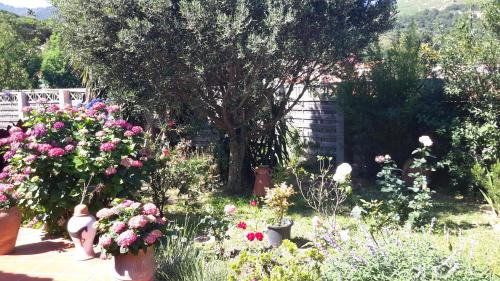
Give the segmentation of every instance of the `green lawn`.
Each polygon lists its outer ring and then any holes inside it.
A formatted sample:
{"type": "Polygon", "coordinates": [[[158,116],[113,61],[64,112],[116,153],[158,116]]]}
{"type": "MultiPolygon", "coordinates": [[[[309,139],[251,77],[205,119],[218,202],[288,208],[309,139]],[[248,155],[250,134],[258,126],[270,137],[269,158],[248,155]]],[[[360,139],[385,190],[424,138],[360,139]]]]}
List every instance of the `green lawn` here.
{"type": "MultiPolygon", "coordinates": [[[[495,273],[500,275],[500,233],[493,230],[491,224],[500,223],[500,219],[492,217],[485,206],[458,198],[442,196],[435,198],[433,215],[437,220],[436,228],[431,238],[434,245],[443,251],[458,250],[464,255],[470,256],[475,264],[489,266],[495,273]]],[[[294,198],[294,205],[290,210],[290,216],[294,221],[292,233],[294,241],[300,245],[312,239],[314,233],[311,224],[311,218],[317,214],[308,208],[298,196],[294,198]]],[[[247,223],[251,224],[254,211],[248,203],[252,198],[248,196],[229,196],[217,194],[211,194],[200,200],[200,208],[196,210],[191,208],[191,216],[201,213],[203,209],[207,207],[221,209],[227,204],[235,204],[238,208],[238,214],[246,218],[247,223]]],[[[351,229],[353,233],[357,230],[357,222],[349,216],[349,207],[337,218],[341,229],[351,229]]],[[[170,214],[180,220],[186,216],[186,205],[178,204],[169,207],[170,214]]],[[[237,248],[244,239],[242,234],[231,236],[240,238],[228,241],[226,245],[227,249],[237,248]]],[[[378,197],[377,193],[370,193],[370,189],[362,191],[364,197],[378,197]]],[[[267,210],[261,210],[261,216],[265,217],[269,214],[267,210]]],[[[264,229],[265,225],[260,224],[259,229],[264,229]]]]}

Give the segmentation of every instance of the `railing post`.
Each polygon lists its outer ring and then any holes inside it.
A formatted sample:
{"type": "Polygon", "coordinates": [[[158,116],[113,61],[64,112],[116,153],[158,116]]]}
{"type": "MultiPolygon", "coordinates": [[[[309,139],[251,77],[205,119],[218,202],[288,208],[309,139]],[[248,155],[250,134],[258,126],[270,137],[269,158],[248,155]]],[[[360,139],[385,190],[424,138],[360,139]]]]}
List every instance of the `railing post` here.
{"type": "Polygon", "coordinates": [[[23,108],[29,105],[28,96],[26,93],[22,92],[18,92],[17,94],[18,100],[18,109],[19,119],[24,119],[24,115],[23,108]]]}
{"type": "Polygon", "coordinates": [[[70,91],[66,89],[61,89],[57,92],[59,92],[59,104],[60,108],[64,109],[66,105],[70,105],[72,104],[71,99],[70,91]]]}

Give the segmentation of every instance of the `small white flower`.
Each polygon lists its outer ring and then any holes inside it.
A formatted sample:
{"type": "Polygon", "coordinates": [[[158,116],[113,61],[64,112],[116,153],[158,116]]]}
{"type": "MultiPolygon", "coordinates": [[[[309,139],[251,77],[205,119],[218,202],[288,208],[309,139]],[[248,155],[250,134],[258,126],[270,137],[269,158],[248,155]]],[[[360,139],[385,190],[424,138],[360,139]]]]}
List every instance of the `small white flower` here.
{"type": "Polygon", "coordinates": [[[349,230],[343,230],[339,232],[340,239],[345,242],[349,241],[350,237],[349,236],[349,230]]]}
{"type": "Polygon", "coordinates": [[[227,204],[229,205],[225,205],[224,210],[225,214],[229,216],[234,214],[236,211],[236,206],[232,204],[227,204]]]}
{"type": "Polygon", "coordinates": [[[429,136],[424,135],[419,138],[419,142],[422,143],[425,147],[429,147],[432,146],[433,143],[429,136]]]}
{"type": "Polygon", "coordinates": [[[347,163],[341,163],[337,168],[335,173],[338,174],[343,175],[344,177],[348,175],[352,172],[352,167],[347,163]]]}
{"type": "Polygon", "coordinates": [[[391,160],[391,156],[387,154],[385,156],[385,160],[387,161],[391,160]]]}
{"type": "Polygon", "coordinates": [[[319,228],[322,224],[322,223],[321,219],[317,216],[314,216],[311,220],[312,225],[315,229],[319,228]]]}

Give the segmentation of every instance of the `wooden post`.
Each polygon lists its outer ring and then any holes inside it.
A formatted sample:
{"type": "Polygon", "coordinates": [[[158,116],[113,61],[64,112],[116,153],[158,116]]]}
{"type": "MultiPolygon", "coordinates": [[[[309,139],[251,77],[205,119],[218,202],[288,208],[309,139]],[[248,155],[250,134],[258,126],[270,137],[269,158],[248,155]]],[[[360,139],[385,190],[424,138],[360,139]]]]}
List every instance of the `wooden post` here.
{"type": "Polygon", "coordinates": [[[59,105],[61,109],[65,108],[66,105],[72,105],[70,91],[66,89],[61,89],[57,92],[59,92],[59,105]]]}
{"type": "Polygon", "coordinates": [[[344,115],[341,107],[338,102],[338,100],[335,101],[336,127],[336,157],[335,157],[337,164],[339,164],[345,161],[344,140],[344,115]]]}
{"type": "Polygon", "coordinates": [[[24,117],[24,115],[23,108],[29,105],[28,96],[26,93],[22,92],[18,92],[17,94],[18,100],[18,109],[19,119],[23,119],[24,117]]]}

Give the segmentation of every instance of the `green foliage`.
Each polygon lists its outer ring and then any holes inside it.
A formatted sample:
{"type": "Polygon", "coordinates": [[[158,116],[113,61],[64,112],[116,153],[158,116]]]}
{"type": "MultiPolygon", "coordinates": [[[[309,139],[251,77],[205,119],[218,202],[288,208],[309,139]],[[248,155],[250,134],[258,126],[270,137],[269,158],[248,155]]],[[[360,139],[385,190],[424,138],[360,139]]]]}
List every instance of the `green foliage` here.
{"type": "Polygon", "coordinates": [[[319,171],[317,174],[306,171],[304,168],[296,166],[292,166],[293,175],[294,175],[299,189],[302,196],[306,201],[309,206],[325,217],[333,217],[333,221],[335,221],[338,210],[342,204],[352,192],[350,177],[350,173],[347,175],[340,175],[338,171],[334,171],[334,166],[332,162],[333,157],[318,156],[319,171]]]}
{"type": "Polygon", "coordinates": [[[499,38],[496,32],[495,23],[488,22],[495,18],[493,11],[498,10],[500,3],[492,0],[489,5],[485,7],[486,13],[493,16],[477,19],[468,14],[459,22],[454,30],[441,39],[441,61],[445,82],[445,91],[450,100],[455,103],[460,113],[454,120],[450,128],[452,141],[452,146],[447,158],[450,171],[454,178],[453,185],[472,186],[471,168],[477,163],[487,170],[500,158],[500,131],[498,125],[498,117],[500,113],[499,93],[500,77],[498,69],[500,55],[499,38]]]}
{"type": "Polygon", "coordinates": [[[208,256],[198,247],[192,241],[195,229],[185,227],[178,231],[177,235],[167,237],[158,248],[156,252],[157,269],[156,270],[156,280],[163,281],[227,281],[227,270],[225,262],[220,260],[213,260],[208,256]]]}
{"type": "MultiPolygon", "coordinates": [[[[302,95],[292,95],[292,89],[300,80],[306,90],[321,72],[329,72],[338,68],[337,62],[359,52],[379,34],[392,26],[395,0],[361,1],[298,1],[294,0],[280,1],[267,0],[253,1],[184,0],[171,2],[166,0],[117,2],[113,1],[58,0],[53,2],[59,10],[62,18],[61,32],[75,57],[83,64],[91,65],[93,72],[105,86],[118,91],[126,90],[134,95],[126,97],[139,105],[147,105],[148,110],[164,115],[168,106],[180,100],[188,103],[207,117],[230,138],[228,189],[241,192],[243,165],[248,140],[255,140],[275,130],[276,123],[284,116],[302,95]]],[[[115,95],[116,100],[124,99],[122,95],[115,95]]]]}
{"type": "Polygon", "coordinates": [[[353,149],[352,153],[361,159],[358,165],[366,168],[357,172],[362,176],[371,176],[376,168],[372,161],[375,156],[384,153],[389,153],[396,162],[400,164],[404,163],[415,145],[417,138],[425,131],[437,132],[446,127],[455,113],[449,104],[445,103],[440,84],[433,80],[425,78],[432,74],[432,69],[437,60],[437,55],[430,46],[421,42],[421,38],[414,24],[408,31],[400,35],[398,39],[385,54],[376,46],[368,52],[367,63],[373,64],[371,71],[358,79],[340,84],[339,91],[339,96],[345,115],[346,141],[353,149]]]}
{"type": "Polygon", "coordinates": [[[496,214],[500,216],[500,160],[491,166],[491,170],[487,170],[480,165],[476,163],[472,168],[472,173],[474,180],[485,192],[481,191],[488,203],[496,214]]]}
{"type": "Polygon", "coordinates": [[[0,89],[21,89],[34,88],[38,86],[38,80],[37,73],[40,67],[40,52],[38,46],[43,36],[38,36],[37,24],[35,19],[19,17],[6,12],[0,11],[0,89]]]}
{"type": "Polygon", "coordinates": [[[492,274],[489,270],[471,265],[469,261],[457,252],[449,254],[435,249],[428,239],[422,239],[415,235],[404,238],[392,233],[386,233],[383,239],[376,243],[371,238],[351,240],[347,242],[335,241],[335,246],[332,250],[332,254],[327,258],[322,267],[322,280],[332,281],[337,280],[350,280],[354,281],[367,280],[391,281],[396,280],[454,280],[458,281],[465,280],[475,281],[484,280],[495,280],[492,274]]]}
{"type": "Polygon", "coordinates": [[[313,248],[302,251],[298,249],[297,245],[288,240],[284,240],[282,245],[276,249],[272,249],[267,252],[242,251],[237,258],[231,264],[231,269],[228,280],[233,281],[240,280],[248,281],[252,280],[275,281],[287,280],[294,281],[309,281],[318,280],[320,275],[319,269],[324,257],[317,249],[313,248]]]}
{"type": "Polygon", "coordinates": [[[142,127],[129,125],[125,120],[117,118],[116,106],[107,107],[102,103],[96,103],[93,108],[88,110],[69,107],[62,111],[57,105],[43,106],[38,109],[24,108],[27,115],[23,127],[27,133],[16,127],[11,129],[11,138],[3,139],[4,149],[8,149],[5,159],[9,161],[6,170],[9,176],[3,182],[15,184],[20,196],[19,205],[37,215],[46,223],[48,232],[62,232],[66,221],[70,216],[74,206],[81,202],[88,200],[90,209],[94,211],[106,204],[114,197],[134,197],[149,175],[150,161],[143,146],[142,127]],[[114,113],[108,115],[107,110],[114,113]]]}
{"type": "Polygon", "coordinates": [[[50,87],[55,88],[68,88],[80,86],[80,79],[74,74],[69,62],[69,59],[62,49],[61,42],[61,35],[58,33],[53,33],[49,39],[46,47],[42,53],[41,73],[43,81],[50,87]]]}
{"type": "Polygon", "coordinates": [[[377,184],[382,192],[388,194],[388,199],[384,201],[373,200],[371,201],[361,200],[361,208],[356,206],[352,213],[360,217],[371,227],[371,230],[379,230],[386,226],[393,224],[400,225],[405,225],[409,228],[422,225],[429,221],[428,213],[432,206],[431,195],[433,193],[428,185],[428,174],[435,169],[431,163],[431,156],[428,146],[424,145],[413,152],[414,158],[410,166],[410,171],[406,180],[402,180],[402,172],[388,155],[384,156],[377,156],[376,161],[382,164],[382,169],[377,175],[377,184]]]}

